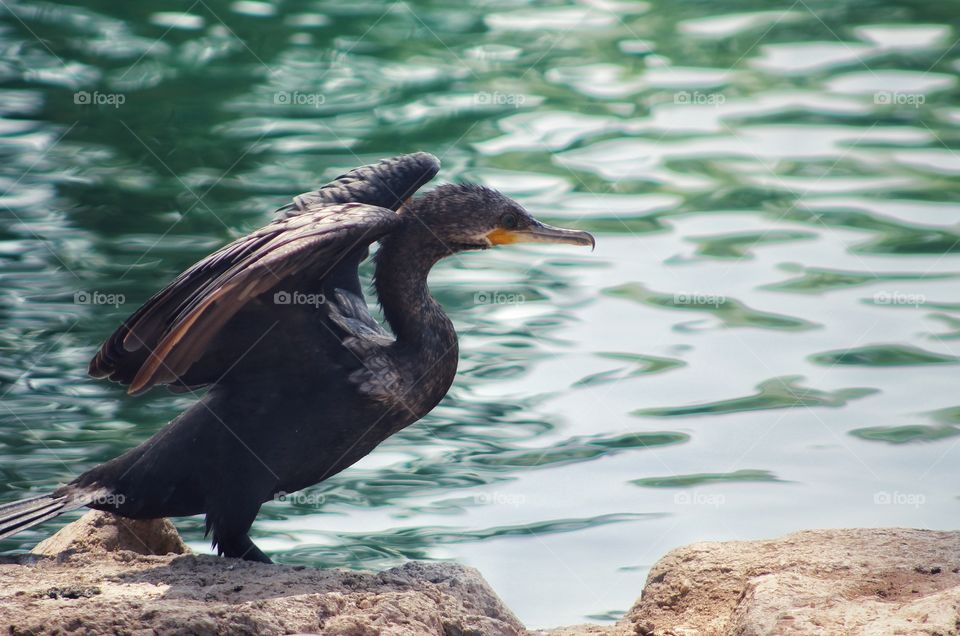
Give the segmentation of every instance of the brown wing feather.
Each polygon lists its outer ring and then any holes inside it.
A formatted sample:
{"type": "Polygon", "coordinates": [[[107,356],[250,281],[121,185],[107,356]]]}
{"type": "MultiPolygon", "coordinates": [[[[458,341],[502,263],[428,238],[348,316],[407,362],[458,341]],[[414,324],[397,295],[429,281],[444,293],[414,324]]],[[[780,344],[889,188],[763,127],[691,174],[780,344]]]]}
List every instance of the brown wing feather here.
{"type": "Polygon", "coordinates": [[[134,314],[104,344],[91,364],[91,373],[129,383],[129,393],[138,393],[156,384],[175,383],[204,355],[206,347],[221,328],[251,300],[296,276],[308,276],[312,281],[321,280],[344,256],[381,238],[402,221],[395,212],[379,207],[350,203],[323,206],[318,210],[275,222],[223,248],[191,268],[134,314]]]}
{"type": "Polygon", "coordinates": [[[292,202],[277,211],[281,217],[294,216],[320,205],[335,203],[355,202],[378,206],[396,211],[411,196],[438,173],[440,168],[439,160],[430,153],[418,152],[381,160],[377,163],[357,167],[338,177],[318,190],[302,194],[294,198],[292,202]]]}
{"type": "Polygon", "coordinates": [[[170,284],[147,301],[122,324],[105,342],[91,361],[88,372],[91,376],[99,378],[106,377],[127,385],[149,355],[149,349],[155,346],[171,319],[185,303],[210,281],[215,279],[250,252],[260,247],[270,236],[264,232],[267,228],[262,229],[231,243],[187,269],[170,284]]]}
{"type": "MultiPolygon", "coordinates": [[[[90,363],[89,372],[93,377],[106,377],[124,384],[130,384],[161,340],[176,321],[214,291],[214,285],[222,275],[275,238],[276,226],[271,224],[226,246],[185,271],[163,290],[151,298],[122,324],[107,340],[90,363]]],[[[396,211],[405,200],[439,172],[439,161],[431,154],[420,152],[395,157],[351,170],[318,190],[300,195],[278,210],[279,217],[293,222],[297,218],[314,214],[331,204],[354,202],[377,206],[396,211]]]]}

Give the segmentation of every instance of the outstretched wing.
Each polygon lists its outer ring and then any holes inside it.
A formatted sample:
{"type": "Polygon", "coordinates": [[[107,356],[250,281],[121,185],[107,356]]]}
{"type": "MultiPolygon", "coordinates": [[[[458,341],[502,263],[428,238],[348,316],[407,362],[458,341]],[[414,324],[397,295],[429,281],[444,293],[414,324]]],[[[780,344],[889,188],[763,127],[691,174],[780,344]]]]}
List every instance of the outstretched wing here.
{"type": "Polygon", "coordinates": [[[394,211],[364,204],[347,203],[322,206],[319,210],[276,221],[226,246],[189,269],[132,315],[104,344],[91,362],[90,373],[96,377],[107,377],[128,385],[131,394],[143,391],[156,384],[179,383],[191,366],[204,356],[212,339],[224,325],[254,299],[283,285],[303,279],[308,284],[324,278],[346,258],[358,261],[354,255],[359,248],[365,254],[368,246],[391,231],[402,220],[394,211]]]}
{"type": "Polygon", "coordinates": [[[340,287],[362,297],[355,266],[366,257],[368,245],[385,235],[399,220],[394,212],[420,187],[438,174],[439,160],[427,153],[415,153],[386,159],[350,171],[316,191],[300,195],[278,210],[278,220],[228,245],[192,266],[130,316],[105,342],[90,363],[89,372],[93,377],[106,377],[129,386],[129,393],[138,393],[155,384],[167,383],[177,386],[198,386],[216,379],[237,355],[230,351],[208,351],[211,339],[239,311],[253,312],[249,300],[294,278],[313,276],[303,287],[314,288],[323,276],[329,276],[331,287],[340,287]],[[183,377],[195,362],[205,362],[205,372],[183,377]]]}
{"type": "Polygon", "coordinates": [[[353,202],[369,204],[396,211],[411,196],[438,173],[440,166],[439,161],[433,154],[418,152],[385,159],[377,163],[358,167],[340,176],[318,190],[300,195],[278,210],[279,218],[288,218],[325,204],[353,202]]]}

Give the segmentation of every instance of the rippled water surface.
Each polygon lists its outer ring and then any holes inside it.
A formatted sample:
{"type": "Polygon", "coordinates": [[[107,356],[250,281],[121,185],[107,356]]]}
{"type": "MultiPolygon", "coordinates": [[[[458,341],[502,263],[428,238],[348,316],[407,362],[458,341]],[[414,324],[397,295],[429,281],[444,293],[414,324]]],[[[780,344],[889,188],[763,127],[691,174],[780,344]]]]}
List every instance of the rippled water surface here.
{"type": "MultiPolygon", "coordinates": [[[[84,375],[88,358],[119,321],[179,271],[225,242],[269,220],[271,210],[347,168],[403,151],[426,150],[441,156],[446,180],[471,179],[499,188],[548,220],[596,232],[595,253],[569,248],[509,248],[458,257],[436,268],[431,285],[458,325],[463,353],[457,383],[439,408],[353,468],[295,497],[265,505],[253,537],[281,563],[380,569],[411,559],[451,559],[477,567],[529,625],[615,619],[638,595],[650,565],[672,547],[693,541],[768,537],[803,528],[839,526],[955,527],[958,509],[960,313],[960,138],[957,3],[871,2],[696,3],[589,0],[578,3],[313,1],[88,2],[70,5],[6,0],[0,8],[0,351],[0,498],[45,491],[148,437],[192,400],[157,390],[137,399],[84,375]]],[[[26,549],[57,526],[51,523],[2,543],[9,550],[26,549]]],[[[200,518],[178,522],[196,549],[206,550],[200,518]]]]}

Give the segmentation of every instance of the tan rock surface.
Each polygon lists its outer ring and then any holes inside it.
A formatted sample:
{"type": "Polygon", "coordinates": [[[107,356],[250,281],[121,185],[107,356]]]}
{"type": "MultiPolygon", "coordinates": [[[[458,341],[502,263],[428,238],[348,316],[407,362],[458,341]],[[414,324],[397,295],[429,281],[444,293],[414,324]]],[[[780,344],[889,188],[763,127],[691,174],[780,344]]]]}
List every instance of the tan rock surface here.
{"type": "Polygon", "coordinates": [[[167,519],[141,521],[122,518],[103,513],[91,512],[40,543],[32,550],[33,554],[43,556],[56,556],[65,552],[110,552],[124,550],[146,555],[187,554],[191,552],[183,542],[174,525],[167,519]]]}
{"type": "Polygon", "coordinates": [[[172,540],[169,521],[133,523],[93,511],[39,546],[46,556],[32,555],[5,559],[0,565],[0,630],[13,634],[102,634],[106,633],[235,634],[272,634],[317,633],[347,636],[398,636],[417,635],[510,636],[522,633],[523,627],[475,570],[454,564],[414,562],[376,574],[252,563],[186,554],[182,542],[172,540]],[[173,553],[160,555],[147,554],[162,551],[173,553]]]}
{"type": "Polygon", "coordinates": [[[907,529],[848,529],[804,531],[771,541],[699,543],[673,550],[653,566],[641,598],[617,627],[633,629],[632,633],[660,636],[736,635],[741,636],[778,635],[957,635],[960,622],[960,533],[907,529]]]}

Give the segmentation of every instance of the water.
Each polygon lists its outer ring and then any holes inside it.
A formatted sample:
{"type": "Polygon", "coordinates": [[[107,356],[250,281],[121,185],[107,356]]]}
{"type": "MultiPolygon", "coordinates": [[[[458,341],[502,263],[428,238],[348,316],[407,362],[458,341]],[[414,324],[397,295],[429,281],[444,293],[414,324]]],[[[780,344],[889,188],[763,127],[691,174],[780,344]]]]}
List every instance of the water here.
{"type": "MultiPolygon", "coordinates": [[[[409,559],[451,559],[477,567],[528,625],[615,619],[638,596],[650,565],[668,549],[693,541],[771,537],[802,528],[852,526],[956,527],[960,420],[956,385],[960,347],[960,210],[957,191],[960,159],[958,12],[951,3],[838,2],[755,3],[592,0],[578,4],[327,2],[89,2],[67,5],[5,1],[0,36],[0,277],[0,497],[5,500],[44,491],[140,442],[191,402],[161,391],[130,399],[115,386],[85,378],[86,364],[99,342],[137,305],[194,260],[269,219],[271,210],[349,167],[397,153],[426,149],[442,157],[444,179],[472,179],[500,188],[547,220],[596,232],[597,252],[565,248],[507,248],[455,258],[436,269],[431,285],[458,325],[463,355],[458,380],[441,407],[355,467],[298,497],[265,505],[253,538],[282,563],[381,569],[409,559]]],[[[26,549],[57,527],[53,522],[2,543],[6,550],[26,549]]],[[[194,549],[205,550],[201,519],[178,522],[194,549]]]]}

